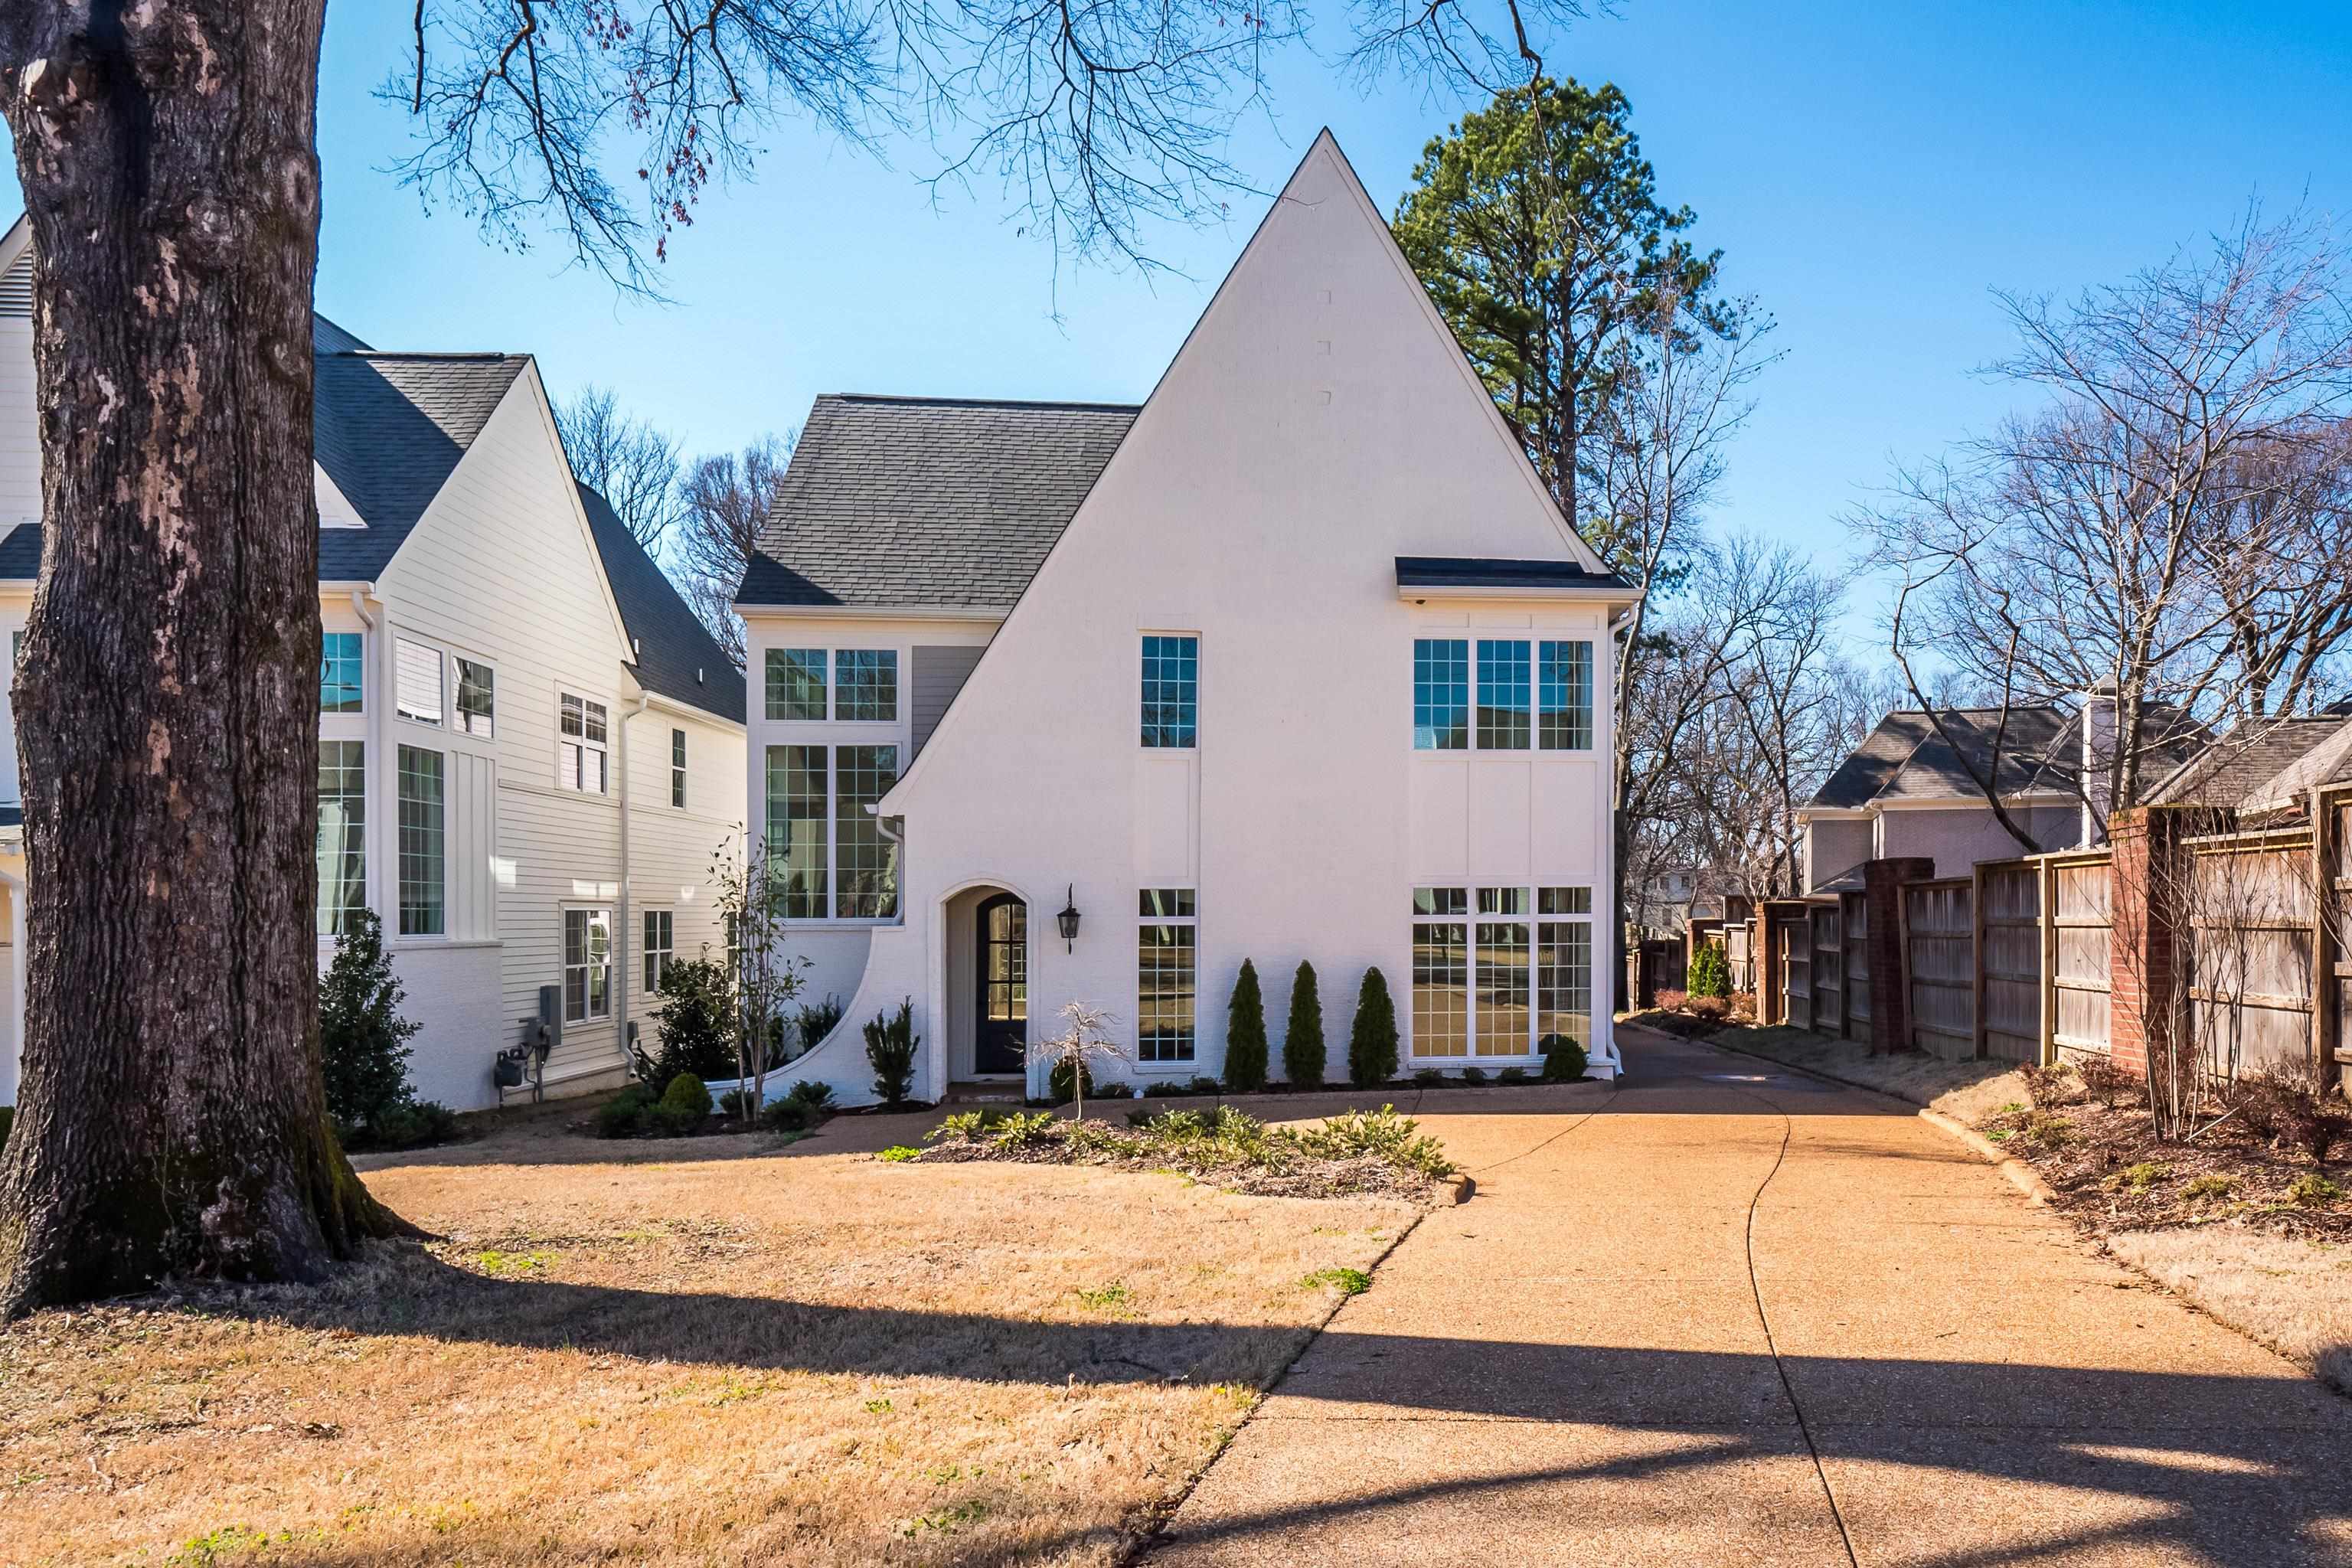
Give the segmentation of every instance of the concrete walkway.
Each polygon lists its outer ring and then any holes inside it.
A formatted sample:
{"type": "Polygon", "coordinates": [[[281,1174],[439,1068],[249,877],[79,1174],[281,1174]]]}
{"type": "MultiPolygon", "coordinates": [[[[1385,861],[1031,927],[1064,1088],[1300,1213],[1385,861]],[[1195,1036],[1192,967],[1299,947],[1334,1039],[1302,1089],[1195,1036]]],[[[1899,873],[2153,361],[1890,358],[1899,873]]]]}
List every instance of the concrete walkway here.
{"type": "Polygon", "coordinates": [[[1427,1096],[1419,1113],[1479,1181],[1475,1201],[1426,1218],[1293,1369],[1179,1511],[1153,1568],[1240,1564],[1657,1564],[2352,1563],[2352,1405],[2274,1356],[2101,1260],[1975,1156],[1894,1102],[1643,1031],[1628,1041],[1624,1087],[1568,1103],[1536,1090],[1427,1096]]]}

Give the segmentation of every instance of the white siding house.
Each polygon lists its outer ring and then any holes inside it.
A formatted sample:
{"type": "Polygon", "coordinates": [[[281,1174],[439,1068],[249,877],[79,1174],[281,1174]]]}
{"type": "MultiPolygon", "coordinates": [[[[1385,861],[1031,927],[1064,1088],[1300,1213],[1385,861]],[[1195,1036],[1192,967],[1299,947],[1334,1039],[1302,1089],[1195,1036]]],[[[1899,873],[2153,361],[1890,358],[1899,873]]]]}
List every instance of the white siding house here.
{"type": "Polygon", "coordinates": [[[813,991],[849,1000],[844,1025],[792,1068],[853,1102],[872,1098],[859,1026],[908,998],[923,1040],[915,1093],[930,1098],[958,1080],[1044,1079],[1023,1052],[1074,998],[1110,1008],[1139,1082],[1223,1071],[1227,999],[1244,958],[1261,973],[1277,1071],[1292,973],[1303,959],[1318,971],[1332,1080],[1345,1079],[1347,1030],[1365,971],[1379,968],[1396,999],[1405,1068],[1536,1068],[1551,1036],[1582,1040],[1599,1075],[1616,1071],[1605,959],[1611,949],[1611,626],[1636,597],[1566,525],[1328,132],[1319,137],[1142,407],[851,397],[819,400],[740,596],[754,673],[747,782],[771,850],[800,876],[793,947],[813,961],[813,991]]]}
{"type": "MultiPolygon", "coordinates": [[[[651,1033],[645,946],[649,931],[681,958],[724,942],[709,887],[713,858],[740,831],[742,678],[603,501],[572,479],[534,363],[527,355],[380,353],[321,319],[314,335],[318,394],[313,441],[321,526],[320,964],[329,961],[341,912],[362,902],[378,912],[415,1021],[413,1072],[420,1093],[464,1110],[499,1103],[492,1057],[520,1041],[546,985],[562,988],[562,1043],[545,1067],[551,1093],[617,1082],[632,1023],[651,1033]]],[[[23,630],[39,563],[41,504],[26,294],[10,286],[28,268],[22,222],[0,244],[0,635],[23,630]]],[[[14,1099],[21,1017],[21,810],[12,718],[0,701],[0,930],[11,937],[0,1043],[0,1102],[14,1099]]]]}

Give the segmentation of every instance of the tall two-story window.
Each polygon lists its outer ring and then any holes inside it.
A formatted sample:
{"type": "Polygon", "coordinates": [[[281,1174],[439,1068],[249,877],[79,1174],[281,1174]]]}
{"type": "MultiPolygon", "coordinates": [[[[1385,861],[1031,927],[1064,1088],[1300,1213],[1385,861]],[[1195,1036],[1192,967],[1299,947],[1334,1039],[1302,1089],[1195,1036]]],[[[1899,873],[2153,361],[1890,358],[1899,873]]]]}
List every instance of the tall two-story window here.
{"type": "Polygon", "coordinates": [[[1198,685],[1198,637],[1190,636],[1146,635],[1141,637],[1140,741],[1143,747],[1185,749],[1197,745],[1198,685]]]}
{"type": "Polygon", "coordinates": [[[1536,1016],[1535,1031],[1539,1051],[1556,1036],[1586,1047],[1591,1043],[1592,933],[1591,890],[1590,887],[1542,887],[1537,889],[1536,1016]]]}
{"type": "Polygon", "coordinates": [[[441,935],[446,930],[446,841],[444,755],[438,752],[404,745],[397,752],[398,927],[400,935],[441,935]]]}
{"type": "Polygon", "coordinates": [[[588,1022],[610,1016],[612,975],[611,910],[604,909],[567,909],[563,910],[563,968],[564,1017],[566,1022],[588,1022]]]}
{"type": "Polygon", "coordinates": [[[1593,644],[1588,640],[1546,641],[1539,643],[1539,663],[1538,745],[1542,750],[1588,751],[1593,744],[1593,644]]]}
{"type": "Polygon", "coordinates": [[[318,889],[315,930],[320,937],[341,936],[352,930],[358,915],[366,908],[365,874],[365,787],[364,742],[356,741],[322,740],[320,744],[316,850],[318,889]]]}
{"type": "Polygon", "coordinates": [[[684,729],[673,728],[671,731],[670,782],[670,804],[675,808],[683,809],[687,806],[688,737],[684,729]]]}
{"type": "Polygon", "coordinates": [[[364,654],[362,634],[331,632],[323,635],[320,682],[320,712],[323,714],[355,714],[362,711],[364,654]]]}
{"type": "Polygon", "coordinates": [[[395,640],[395,710],[399,717],[415,722],[438,727],[443,723],[445,711],[443,658],[438,648],[403,637],[395,640]]]}
{"type": "Polygon", "coordinates": [[[835,915],[842,919],[871,920],[894,918],[898,912],[898,846],[884,834],[880,821],[866,808],[880,800],[897,782],[896,745],[835,747],[835,915]]]}
{"type": "Polygon", "coordinates": [[[840,649],[835,653],[835,686],[834,696],[834,719],[845,721],[895,721],[898,716],[898,655],[896,649],[840,649]]]}
{"type": "Polygon", "coordinates": [[[782,887],[782,914],[788,919],[823,919],[829,911],[827,749],[822,746],[787,745],[767,747],[765,771],[765,847],[771,877],[782,887]]]}
{"type": "Polygon", "coordinates": [[[1414,643],[1414,747],[1419,750],[1467,750],[1470,743],[1470,678],[1469,642],[1463,638],[1417,638],[1414,643]]]}
{"type": "Polygon", "coordinates": [[[1197,911],[1193,889],[1143,889],[1139,895],[1137,1048],[1139,1060],[1146,1063],[1193,1061],[1196,1048],[1197,911]]]}
{"type": "Polygon", "coordinates": [[[559,710],[559,756],[557,784],[562,788],[601,795],[608,792],[608,710],[604,703],[570,693],[561,693],[559,710]]]}
{"type": "Polygon", "coordinates": [[[1530,1020],[1530,945],[1526,888],[1478,888],[1475,930],[1476,999],[1475,1054],[1481,1056],[1521,1056],[1528,1053],[1530,1020]]]}
{"type": "Polygon", "coordinates": [[[822,648],[771,649],[765,655],[765,713],[770,721],[824,721],[827,716],[827,650],[822,648]]]}
{"type": "Polygon", "coordinates": [[[1470,969],[1466,889],[1433,887],[1414,889],[1412,902],[1412,1053],[1417,1057],[1456,1057],[1468,1055],[1470,969]]]}
{"type": "Polygon", "coordinates": [[[484,740],[495,737],[495,673],[492,667],[460,657],[455,657],[457,679],[455,727],[457,731],[484,740]]]}

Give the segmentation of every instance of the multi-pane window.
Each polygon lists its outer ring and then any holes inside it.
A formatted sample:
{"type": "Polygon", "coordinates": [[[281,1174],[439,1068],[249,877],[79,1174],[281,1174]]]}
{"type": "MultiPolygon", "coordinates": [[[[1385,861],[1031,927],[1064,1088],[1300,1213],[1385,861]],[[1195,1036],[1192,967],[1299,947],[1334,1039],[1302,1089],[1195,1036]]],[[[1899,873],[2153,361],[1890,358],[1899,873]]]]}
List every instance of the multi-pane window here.
{"type": "Polygon", "coordinates": [[[1593,743],[1592,643],[1588,640],[1542,642],[1539,647],[1538,747],[1543,750],[1590,751],[1593,743]]]}
{"type": "Polygon", "coordinates": [[[446,930],[446,838],[444,760],[442,752],[403,745],[397,752],[398,930],[401,935],[441,935],[446,930]]]}
{"type": "Polygon", "coordinates": [[[1141,1062],[1183,1062],[1194,1059],[1196,1047],[1197,920],[1194,890],[1188,889],[1144,889],[1139,895],[1137,1050],[1141,1062]]]}
{"type": "Polygon", "coordinates": [[[644,976],[643,988],[646,994],[656,994],[663,990],[668,970],[674,960],[674,912],[667,910],[647,910],[643,912],[643,942],[641,946],[644,976]]]}
{"type": "Polygon", "coordinates": [[[771,721],[822,721],[826,719],[828,652],[824,648],[771,649],[765,655],[765,715],[771,721]]]}
{"type": "Polygon", "coordinates": [[[611,911],[604,909],[566,909],[563,912],[563,967],[564,1018],[567,1023],[601,1019],[610,1016],[612,973],[611,911]]]}
{"type": "Polygon", "coordinates": [[[569,693],[560,694],[558,786],[592,794],[606,794],[608,779],[608,710],[604,703],[569,693]]]}
{"type": "Polygon", "coordinates": [[[1465,888],[1422,888],[1413,892],[1413,1055],[1417,1058],[1519,1058],[1545,1054],[1544,1041],[1555,1035],[1588,1045],[1591,1000],[1591,895],[1590,887],[1504,887],[1465,888]]]}
{"type": "Polygon", "coordinates": [[[1481,638],[1477,644],[1477,748],[1484,750],[1527,750],[1530,744],[1531,670],[1530,646],[1527,640],[1481,638]]]}
{"type": "Polygon", "coordinates": [[[835,651],[835,719],[846,721],[894,721],[898,716],[898,657],[896,649],[845,649],[835,651]]]}
{"type": "Polygon", "coordinates": [[[323,714],[358,713],[362,711],[364,647],[363,634],[330,632],[322,637],[319,710],[323,714]]]}
{"type": "Polygon", "coordinates": [[[460,732],[484,739],[495,738],[495,675],[492,667],[457,656],[457,687],[455,728],[460,732]]]}
{"type": "Polygon", "coordinates": [[[365,909],[365,793],[364,742],[352,741],[322,740],[320,744],[316,849],[317,889],[316,932],[322,937],[341,936],[352,930],[357,915],[365,909]]]}
{"type": "Polygon", "coordinates": [[[1419,888],[1413,894],[1412,1016],[1412,1054],[1433,1058],[1465,1056],[1469,1047],[1469,965],[1466,892],[1462,888],[1419,888]]]}
{"type": "Polygon", "coordinates": [[[1187,636],[1147,635],[1141,637],[1140,743],[1147,748],[1192,748],[1197,744],[1198,681],[1198,637],[1187,636]]]}
{"type": "Polygon", "coordinates": [[[443,724],[445,698],[443,659],[440,649],[403,637],[395,641],[395,710],[400,718],[436,727],[443,724]]]}
{"type": "Polygon", "coordinates": [[[1470,694],[1468,640],[1461,638],[1417,638],[1414,643],[1414,747],[1419,750],[1467,750],[1470,743],[1469,720],[1470,694]]]}
{"type": "Polygon", "coordinates": [[[898,912],[898,845],[885,835],[879,819],[866,808],[879,801],[897,782],[897,746],[842,746],[835,749],[835,916],[842,919],[871,920],[894,918],[898,912]]]}
{"type": "Polygon", "coordinates": [[[782,915],[791,919],[820,919],[828,913],[827,750],[822,746],[768,746],[765,771],[765,846],[770,875],[782,889],[782,915]]]}
{"type": "Polygon", "coordinates": [[[688,770],[687,752],[688,738],[685,730],[673,728],[671,731],[670,758],[670,802],[673,807],[682,809],[687,805],[687,777],[688,770]]]}
{"type": "Polygon", "coordinates": [[[1538,1050],[1548,1054],[1547,1042],[1556,1036],[1589,1047],[1591,1038],[1592,933],[1591,889],[1587,887],[1549,887],[1538,889],[1535,1030],[1538,1050]]]}

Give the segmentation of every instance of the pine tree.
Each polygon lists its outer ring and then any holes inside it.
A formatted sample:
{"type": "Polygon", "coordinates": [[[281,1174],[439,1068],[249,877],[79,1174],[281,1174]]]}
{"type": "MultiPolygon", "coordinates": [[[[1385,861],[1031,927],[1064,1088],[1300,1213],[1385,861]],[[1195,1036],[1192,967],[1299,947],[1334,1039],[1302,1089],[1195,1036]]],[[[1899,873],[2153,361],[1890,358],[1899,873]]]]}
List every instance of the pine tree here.
{"type": "Polygon", "coordinates": [[[1310,963],[1301,961],[1295,974],[1283,1052],[1286,1077],[1294,1087],[1315,1088],[1324,1083],[1328,1059],[1317,975],[1310,963]]]}
{"type": "Polygon", "coordinates": [[[1225,1088],[1234,1092],[1254,1092],[1265,1089],[1267,1078],[1269,1053],[1261,988],[1253,963],[1245,958],[1231,997],[1224,1071],[1225,1088]]]}
{"type": "Polygon", "coordinates": [[[1394,1005],[1382,973],[1377,967],[1367,969],[1362,982],[1349,1042],[1350,1081],[1358,1089],[1378,1086],[1394,1076],[1398,1067],[1399,1037],[1394,1005]]]}
{"type": "Polygon", "coordinates": [[[422,1026],[399,1016],[404,992],[383,948],[379,917],[371,910],[362,909],[352,917],[349,928],[337,941],[334,956],[320,987],[320,1029],[328,1111],[348,1141],[352,1133],[373,1129],[390,1114],[408,1108],[415,1098],[408,1079],[409,1041],[422,1026]]]}

